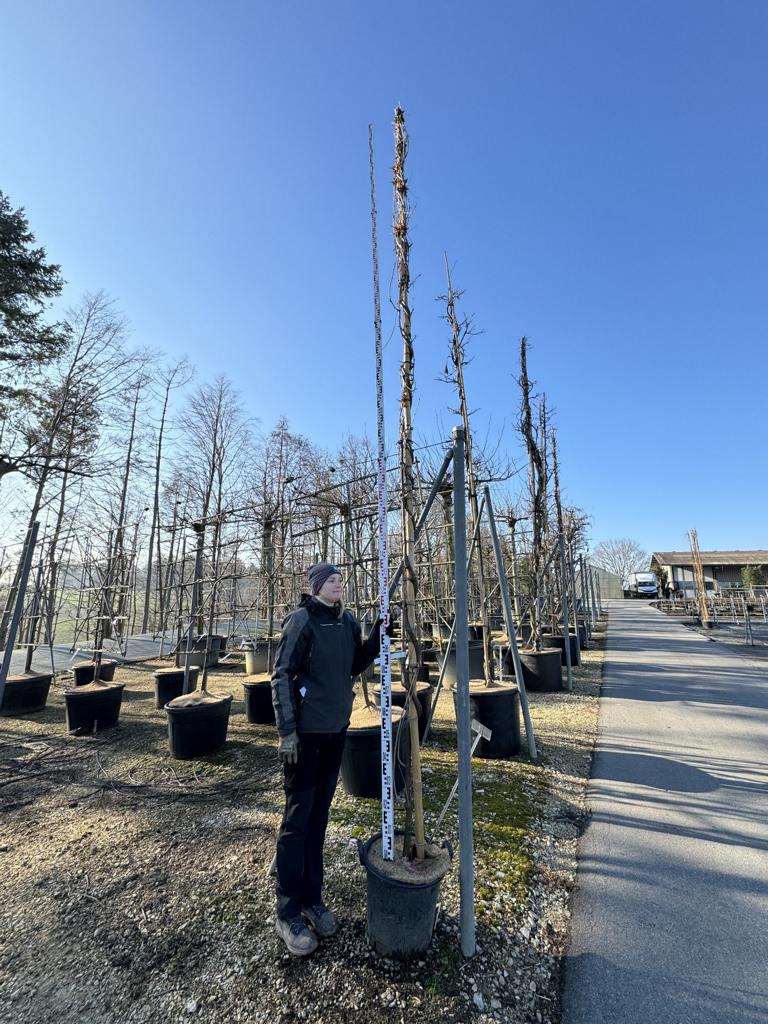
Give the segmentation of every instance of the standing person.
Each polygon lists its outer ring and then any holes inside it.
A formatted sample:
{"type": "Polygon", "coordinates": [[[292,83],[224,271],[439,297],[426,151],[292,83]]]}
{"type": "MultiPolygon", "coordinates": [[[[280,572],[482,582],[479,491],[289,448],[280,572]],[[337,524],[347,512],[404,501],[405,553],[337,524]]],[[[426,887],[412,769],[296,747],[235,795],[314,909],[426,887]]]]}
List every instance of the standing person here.
{"type": "Polygon", "coordinates": [[[337,925],[335,916],[322,901],[323,849],[330,806],[335,791],[353,700],[352,679],[369,666],[380,651],[379,619],[364,642],[359,622],[343,605],[344,583],[339,569],[323,561],[308,570],[311,595],[303,594],[299,606],[284,619],[272,680],[273,701],[279,738],[278,753],[284,769],[285,808],[278,836],[276,858],[277,890],[276,930],[292,955],[308,955],[318,946],[318,938],[334,935],[337,925]]]}

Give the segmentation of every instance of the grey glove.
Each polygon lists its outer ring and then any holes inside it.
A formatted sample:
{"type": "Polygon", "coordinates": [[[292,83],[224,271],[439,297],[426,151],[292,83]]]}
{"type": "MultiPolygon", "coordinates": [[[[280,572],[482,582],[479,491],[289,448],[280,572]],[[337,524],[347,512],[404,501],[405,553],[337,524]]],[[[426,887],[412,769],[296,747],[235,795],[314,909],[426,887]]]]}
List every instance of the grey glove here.
{"type": "Polygon", "coordinates": [[[295,731],[285,736],[280,736],[278,747],[278,755],[280,760],[283,765],[292,765],[297,764],[300,745],[298,734],[295,731]]]}

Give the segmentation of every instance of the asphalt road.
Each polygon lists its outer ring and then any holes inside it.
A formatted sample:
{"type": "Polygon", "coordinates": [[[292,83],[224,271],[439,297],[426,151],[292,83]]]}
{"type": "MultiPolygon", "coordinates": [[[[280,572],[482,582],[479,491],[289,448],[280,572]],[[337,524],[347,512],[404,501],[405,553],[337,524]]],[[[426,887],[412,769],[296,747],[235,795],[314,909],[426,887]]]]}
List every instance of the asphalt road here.
{"type": "Polygon", "coordinates": [[[590,786],[591,820],[581,840],[570,944],[563,980],[562,1024],[766,1024],[768,1018],[768,667],[681,626],[640,601],[611,602],[607,657],[601,703],[600,730],[590,786]]]}

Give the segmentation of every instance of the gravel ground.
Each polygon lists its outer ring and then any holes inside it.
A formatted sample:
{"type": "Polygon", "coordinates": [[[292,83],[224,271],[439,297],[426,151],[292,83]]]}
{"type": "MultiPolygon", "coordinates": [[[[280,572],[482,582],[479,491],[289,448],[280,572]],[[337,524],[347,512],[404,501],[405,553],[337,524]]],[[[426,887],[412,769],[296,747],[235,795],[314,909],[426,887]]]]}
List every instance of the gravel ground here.
{"type": "MultiPolygon", "coordinates": [[[[458,946],[458,872],[455,865],[442,884],[436,936],[423,958],[404,964],[383,960],[368,949],[365,936],[365,877],[357,859],[356,840],[378,832],[378,803],[346,797],[340,785],[333,806],[326,850],[326,899],[340,917],[339,933],[305,961],[289,957],[275,934],[272,884],[266,876],[283,803],[274,730],[245,722],[240,664],[214,670],[210,688],[235,694],[228,741],[220,755],[196,761],[175,761],[168,754],[164,712],[154,709],[151,663],[124,665],[115,677],[126,685],[119,727],[95,736],[68,736],[64,726],[64,679],[56,683],[44,713],[0,721],[0,803],[4,823],[0,851],[4,898],[0,907],[0,1022],[11,1024],[128,1024],[321,1021],[327,1024],[417,1019],[424,1022],[557,1022],[559,1015],[558,992],[560,961],[566,947],[577,840],[585,818],[585,793],[596,729],[605,633],[600,633],[576,674],[575,692],[529,696],[541,760],[473,761],[479,955],[465,962],[458,946]]],[[[451,699],[442,697],[430,742],[423,750],[427,828],[430,833],[457,773],[451,699]]],[[[433,838],[457,843],[455,802],[433,838]]]]}

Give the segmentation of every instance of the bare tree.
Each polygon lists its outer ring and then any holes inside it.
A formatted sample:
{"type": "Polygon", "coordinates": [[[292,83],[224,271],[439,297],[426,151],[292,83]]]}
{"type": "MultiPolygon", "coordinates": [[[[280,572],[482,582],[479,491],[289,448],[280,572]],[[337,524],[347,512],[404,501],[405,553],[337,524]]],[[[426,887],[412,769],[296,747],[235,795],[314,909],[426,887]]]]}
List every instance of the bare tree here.
{"type": "MultiPolygon", "coordinates": [[[[157,562],[158,576],[162,580],[161,550],[159,533],[160,525],[160,487],[164,437],[171,392],[186,385],[192,377],[192,370],[186,359],[166,367],[161,374],[162,397],[160,418],[157,433],[155,449],[154,480],[152,516],[148,549],[142,629],[144,633],[148,629],[152,583],[153,557],[157,537],[157,562]]],[[[160,587],[160,618],[163,619],[163,591],[160,587]]]]}
{"type": "Polygon", "coordinates": [[[541,648],[541,628],[544,555],[544,547],[546,539],[547,511],[546,507],[547,469],[542,449],[543,443],[534,424],[531,401],[534,386],[530,380],[527,367],[527,339],[523,336],[520,347],[520,376],[521,402],[519,430],[525,442],[529,461],[529,486],[532,526],[531,549],[531,587],[533,598],[531,609],[532,639],[534,647],[538,652],[541,648]]]}
{"type": "MultiPolygon", "coordinates": [[[[462,293],[454,291],[447,254],[444,254],[448,293],[441,297],[447,307],[444,318],[451,328],[451,344],[450,353],[452,372],[446,367],[444,379],[455,386],[459,403],[458,412],[461,417],[465,436],[465,456],[472,535],[477,530],[479,518],[478,491],[473,453],[473,437],[470,422],[470,413],[467,401],[464,370],[468,361],[466,347],[472,332],[471,321],[465,317],[460,320],[455,307],[462,293]]],[[[483,544],[478,542],[476,549],[480,611],[483,633],[484,661],[484,679],[487,687],[493,683],[492,641],[488,611],[483,544]]]]}
{"type": "Polygon", "coordinates": [[[637,542],[629,538],[619,538],[599,542],[590,553],[590,561],[595,565],[618,576],[625,583],[631,573],[647,569],[649,562],[649,555],[637,542]]]}
{"type": "Polygon", "coordinates": [[[416,618],[417,577],[416,572],[416,495],[415,486],[412,413],[414,385],[414,353],[412,329],[409,223],[410,208],[405,170],[408,142],[404,111],[397,106],[394,119],[395,160],[393,167],[393,182],[395,207],[393,232],[397,269],[398,295],[397,303],[399,327],[403,343],[403,355],[400,372],[401,383],[400,422],[400,470],[403,574],[401,583],[403,636],[407,646],[407,680],[404,672],[404,680],[409,691],[407,706],[411,744],[410,800],[407,807],[403,853],[409,855],[411,811],[413,812],[416,858],[424,860],[425,848],[421,768],[416,715],[413,698],[421,657],[421,649],[416,618]]]}

